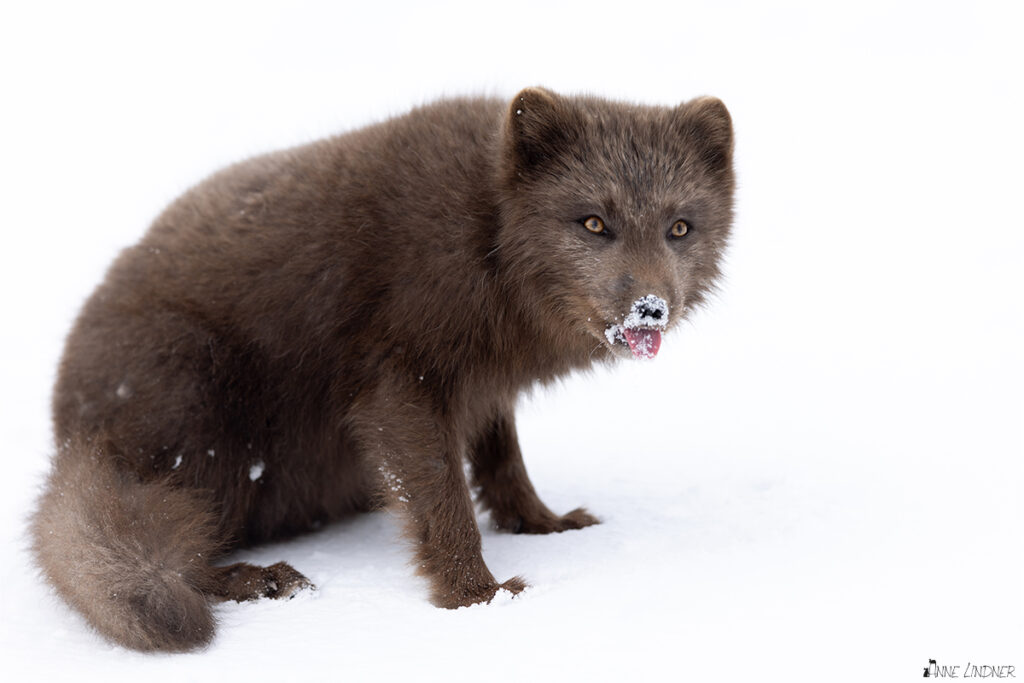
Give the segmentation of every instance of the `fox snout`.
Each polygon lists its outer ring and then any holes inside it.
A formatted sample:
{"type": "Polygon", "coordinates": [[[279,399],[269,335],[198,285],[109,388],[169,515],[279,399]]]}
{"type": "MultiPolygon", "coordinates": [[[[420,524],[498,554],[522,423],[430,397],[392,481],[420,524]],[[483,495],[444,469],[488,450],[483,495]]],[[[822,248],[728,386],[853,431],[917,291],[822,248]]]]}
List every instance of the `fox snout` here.
{"type": "Polygon", "coordinates": [[[654,294],[648,294],[637,299],[631,304],[629,314],[624,318],[623,326],[628,329],[633,328],[664,328],[668,325],[669,306],[664,299],[654,294]]]}
{"type": "Polygon", "coordinates": [[[654,294],[647,294],[633,301],[621,324],[612,324],[606,330],[605,335],[610,345],[614,348],[616,344],[623,344],[629,348],[635,358],[650,359],[655,357],[661,345],[661,333],[669,324],[669,305],[664,299],[654,294]]]}

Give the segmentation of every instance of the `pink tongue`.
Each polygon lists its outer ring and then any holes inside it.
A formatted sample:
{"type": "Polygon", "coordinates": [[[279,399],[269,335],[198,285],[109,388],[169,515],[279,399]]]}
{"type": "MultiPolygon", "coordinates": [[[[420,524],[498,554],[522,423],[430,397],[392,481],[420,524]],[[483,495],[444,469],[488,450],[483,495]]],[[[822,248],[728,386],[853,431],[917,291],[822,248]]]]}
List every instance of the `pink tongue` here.
{"type": "Polygon", "coordinates": [[[629,346],[635,357],[646,359],[654,358],[658,352],[661,342],[661,334],[659,330],[643,329],[633,329],[625,328],[623,333],[629,346]]]}

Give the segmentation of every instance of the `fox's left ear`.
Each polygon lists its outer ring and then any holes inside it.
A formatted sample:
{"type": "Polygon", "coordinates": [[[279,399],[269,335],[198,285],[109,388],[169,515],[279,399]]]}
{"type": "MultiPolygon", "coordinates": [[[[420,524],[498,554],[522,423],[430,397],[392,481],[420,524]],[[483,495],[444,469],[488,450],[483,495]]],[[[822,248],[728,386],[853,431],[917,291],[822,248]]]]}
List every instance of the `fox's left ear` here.
{"type": "Polygon", "coordinates": [[[700,97],[680,105],[674,111],[676,124],[680,132],[689,144],[700,150],[701,157],[712,170],[719,171],[725,170],[731,166],[734,142],[731,116],[723,102],[716,97],[700,97]]]}

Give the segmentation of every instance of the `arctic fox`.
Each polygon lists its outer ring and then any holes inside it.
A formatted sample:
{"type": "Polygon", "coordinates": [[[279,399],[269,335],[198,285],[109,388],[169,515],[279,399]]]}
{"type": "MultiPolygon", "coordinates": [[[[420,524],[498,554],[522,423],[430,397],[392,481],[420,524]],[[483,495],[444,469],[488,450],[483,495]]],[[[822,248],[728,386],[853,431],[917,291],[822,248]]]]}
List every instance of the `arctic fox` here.
{"type": "Polygon", "coordinates": [[[189,190],[162,213],[139,243],[122,252],[83,309],[68,337],[53,398],[57,454],[32,524],[36,560],[59,594],[107,638],[135,650],[185,651],[207,644],[214,634],[213,602],[289,596],[311,584],[299,571],[282,562],[269,567],[217,563],[232,549],[302,532],[354,512],[386,507],[398,513],[438,606],[451,608],[491,600],[498,590],[522,591],[523,579],[496,580],[482,559],[473,490],[497,527],[515,533],[542,534],[586,527],[599,521],[582,508],[558,515],[540,501],[525,471],[516,436],[514,409],[519,391],[597,362],[656,355],[663,335],[704,301],[717,276],[732,222],[733,186],[731,117],[720,100],[704,97],[672,107],[642,106],[528,88],[508,102],[481,98],[440,101],[376,125],[233,165],[189,190]]]}

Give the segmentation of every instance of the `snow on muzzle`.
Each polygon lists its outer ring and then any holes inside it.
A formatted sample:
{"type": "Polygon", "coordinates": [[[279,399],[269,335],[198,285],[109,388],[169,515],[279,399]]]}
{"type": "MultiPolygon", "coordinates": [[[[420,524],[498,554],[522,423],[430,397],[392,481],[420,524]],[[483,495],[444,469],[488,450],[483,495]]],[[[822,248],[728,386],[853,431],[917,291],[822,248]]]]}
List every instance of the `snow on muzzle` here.
{"type": "Polygon", "coordinates": [[[665,300],[653,294],[648,294],[633,302],[629,313],[624,319],[621,325],[610,325],[604,333],[610,344],[621,342],[627,344],[635,357],[643,359],[654,358],[660,349],[661,339],[661,332],[668,324],[668,306],[665,300]]]}

